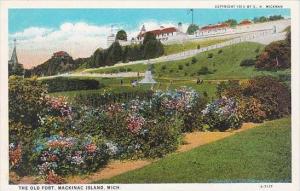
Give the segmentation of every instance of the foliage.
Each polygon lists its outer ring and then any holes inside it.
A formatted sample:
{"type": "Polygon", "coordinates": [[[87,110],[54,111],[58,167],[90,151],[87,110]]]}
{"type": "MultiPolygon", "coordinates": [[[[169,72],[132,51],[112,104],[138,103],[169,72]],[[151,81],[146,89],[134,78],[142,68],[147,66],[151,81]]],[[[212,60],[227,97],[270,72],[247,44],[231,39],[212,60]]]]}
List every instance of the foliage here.
{"type": "Polygon", "coordinates": [[[266,113],[262,110],[262,106],[261,102],[257,99],[252,97],[244,97],[240,99],[239,98],[238,106],[239,112],[242,117],[243,122],[252,122],[259,123],[263,122],[264,119],[266,119],[266,113]]]}
{"type": "Polygon", "coordinates": [[[257,127],[237,134],[204,146],[198,147],[189,151],[171,155],[142,168],[127,172],[117,176],[104,180],[94,180],[98,184],[110,184],[115,183],[119,184],[140,183],[167,183],[230,183],[261,183],[261,180],[272,182],[283,182],[290,183],[292,180],[291,161],[291,118],[289,117],[283,119],[267,122],[257,127]]]}
{"type": "Polygon", "coordinates": [[[229,19],[223,23],[226,23],[230,25],[230,27],[236,27],[238,23],[237,22],[235,19],[229,19]]]}
{"type": "Polygon", "coordinates": [[[158,40],[156,38],[154,34],[147,32],[149,33],[146,33],[143,41],[144,53],[144,55],[143,53],[145,59],[155,58],[160,56],[163,55],[164,51],[164,49],[162,43],[158,40]]]}
{"type": "Polygon", "coordinates": [[[77,69],[79,67],[89,59],[85,58],[79,58],[74,60],[71,56],[67,56],[65,57],[52,57],[43,63],[29,70],[26,75],[29,76],[29,75],[34,76],[49,76],[64,73],[77,69]]]}
{"type": "Polygon", "coordinates": [[[208,58],[213,58],[213,53],[209,53],[207,57],[208,58]]]}
{"type": "Polygon", "coordinates": [[[291,113],[291,100],[290,89],[285,85],[276,80],[275,78],[267,76],[260,76],[262,77],[257,77],[250,80],[249,81],[246,86],[243,90],[243,95],[248,97],[252,97],[255,98],[260,101],[262,105],[261,109],[265,112],[267,119],[274,119],[282,117],[291,113]]]}
{"type": "Polygon", "coordinates": [[[240,64],[240,66],[246,66],[244,67],[250,66],[254,66],[255,64],[255,60],[253,59],[247,59],[243,60],[240,64]]]}
{"type": "Polygon", "coordinates": [[[191,35],[195,33],[199,28],[199,26],[194,24],[190,24],[188,27],[187,32],[190,36],[191,35]]]}
{"type": "Polygon", "coordinates": [[[25,71],[22,64],[16,63],[18,64],[12,65],[13,64],[8,64],[8,75],[11,76],[11,75],[22,76],[24,75],[25,71]]]}
{"type": "Polygon", "coordinates": [[[123,46],[125,47],[120,46],[119,42],[115,42],[107,49],[97,49],[92,56],[88,59],[87,63],[87,67],[92,68],[100,67],[105,66],[110,66],[115,64],[121,61],[124,62],[140,60],[145,59],[155,58],[160,56],[164,54],[164,48],[161,42],[155,38],[155,36],[151,33],[146,33],[143,43],[144,44],[133,45],[123,46]]]}
{"type": "Polygon", "coordinates": [[[50,172],[54,171],[58,175],[63,175],[81,173],[92,172],[96,170],[100,167],[107,163],[109,156],[106,145],[97,137],[93,137],[87,136],[79,138],[71,137],[65,137],[57,135],[53,135],[42,139],[37,139],[35,142],[35,148],[34,146],[35,153],[32,158],[33,163],[36,165],[35,169],[40,175],[45,176],[50,172]]]}
{"type": "MultiPolygon", "coordinates": [[[[42,99],[46,96],[47,91],[44,85],[39,81],[36,78],[24,79],[20,77],[12,76],[9,79],[9,118],[10,122],[20,123],[28,129],[30,135],[30,131],[34,129],[38,126],[38,115],[44,108],[45,100],[42,99]]],[[[27,134],[26,132],[23,133],[27,134]]]]}
{"type": "Polygon", "coordinates": [[[116,40],[120,40],[127,41],[127,33],[123,30],[119,30],[116,35],[116,40]]]}
{"type": "Polygon", "coordinates": [[[42,80],[42,84],[44,84],[47,86],[48,90],[48,92],[57,92],[64,91],[81,90],[98,89],[101,87],[103,87],[103,85],[99,83],[99,81],[92,79],[81,79],[62,77],[55,77],[57,78],[44,79],[42,80]]]}
{"type": "Polygon", "coordinates": [[[277,41],[272,43],[265,47],[264,51],[263,51],[257,59],[255,65],[255,67],[259,69],[272,70],[283,69],[290,68],[291,66],[291,34],[292,33],[288,32],[285,40],[281,41],[277,41]]]}
{"type": "Polygon", "coordinates": [[[229,98],[231,97],[238,98],[242,96],[242,88],[239,83],[239,81],[235,80],[230,80],[227,82],[221,82],[218,84],[216,93],[219,98],[223,97],[227,97],[229,98]]]}
{"type": "Polygon", "coordinates": [[[238,105],[235,99],[231,98],[221,98],[207,105],[205,109],[202,111],[204,122],[208,125],[210,129],[216,129],[220,131],[224,131],[230,128],[232,128],[236,129],[240,128],[242,124],[241,117],[239,116],[238,109],[238,105]]]}
{"type": "Polygon", "coordinates": [[[208,67],[204,66],[202,66],[197,72],[198,75],[203,75],[210,74],[213,72],[209,71],[208,67]]]}
{"type": "Polygon", "coordinates": [[[263,16],[259,17],[256,17],[252,20],[256,23],[258,23],[272,21],[284,19],[285,18],[281,15],[272,15],[268,17],[263,16]]]}

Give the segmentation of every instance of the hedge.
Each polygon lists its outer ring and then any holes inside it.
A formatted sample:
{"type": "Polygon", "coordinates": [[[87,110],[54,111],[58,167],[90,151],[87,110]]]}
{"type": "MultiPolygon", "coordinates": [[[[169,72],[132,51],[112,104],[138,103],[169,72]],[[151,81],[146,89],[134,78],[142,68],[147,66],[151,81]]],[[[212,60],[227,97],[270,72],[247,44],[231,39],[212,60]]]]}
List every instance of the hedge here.
{"type": "Polygon", "coordinates": [[[63,77],[57,77],[59,78],[55,78],[42,80],[42,83],[47,85],[49,94],[50,93],[55,92],[67,91],[80,90],[85,90],[98,89],[102,87],[104,87],[104,85],[99,83],[97,80],[89,79],[75,79],[63,77]]]}

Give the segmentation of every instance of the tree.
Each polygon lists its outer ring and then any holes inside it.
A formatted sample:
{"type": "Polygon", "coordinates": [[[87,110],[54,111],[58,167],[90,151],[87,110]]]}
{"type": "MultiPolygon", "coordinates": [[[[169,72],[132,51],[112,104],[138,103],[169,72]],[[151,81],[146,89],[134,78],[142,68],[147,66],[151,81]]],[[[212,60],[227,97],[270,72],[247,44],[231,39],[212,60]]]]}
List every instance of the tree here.
{"type": "Polygon", "coordinates": [[[10,67],[8,67],[9,71],[9,76],[14,75],[18,76],[22,76],[24,73],[24,69],[22,64],[17,63],[17,64],[12,65],[12,64],[7,65],[10,67]]]}
{"type": "Polygon", "coordinates": [[[235,19],[229,19],[223,23],[226,23],[230,25],[230,27],[236,27],[238,23],[237,22],[235,19]]]}
{"type": "Polygon", "coordinates": [[[158,40],[156,38],[154,34],[150,33],[146,33],[146,34],[143,41],[143,46],[142,46],[144,54],[143,52],[143,54],[145,59],[148,59],[157,57],[163,54],[164,53],[164,49],[162,43],[158,40]]]}
{"type": "Polygon", "coordinates": [[[127,41],[127,33],[123,30],[119,30],[116,35],[116,40],[122,40],[127,41]]]}
{"type": "Polygon", "coordinates": [[[108,52],[108,56],[109,54],[107,61],[108,61],[108,65],[116,63],[122,60],[122,48],[120,44],[118,43],[120,42],[115,42],[109,47],[108,52]]]}
{"type": "Polygon", "coordinates": [[[194,24],[190,24],[187,30],[187,33],[190,35],[194,34],[199,28],[200,27],[194,24]]]}
{"type": "Polygon", "coordinates": [[[143,43],[144,45],[148,42],[151,41],[155,41],[156,39],[156,37],[153,33],[147,32],[144,37],[143,43]]]}

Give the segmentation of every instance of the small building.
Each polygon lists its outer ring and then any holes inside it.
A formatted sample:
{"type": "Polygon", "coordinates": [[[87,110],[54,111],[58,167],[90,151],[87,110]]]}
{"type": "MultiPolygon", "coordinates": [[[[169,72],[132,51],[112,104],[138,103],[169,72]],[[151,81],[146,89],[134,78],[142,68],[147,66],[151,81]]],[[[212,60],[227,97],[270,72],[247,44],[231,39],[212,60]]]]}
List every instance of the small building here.
{"type": "Polygon", "coordinates": [[[238,25],[239,26],[247,26],[252,24],[253,23],[249,20],[245,20],[241,21],[238,25]]]}
{"type": "Polygon", "coordinates": [[[53,53],[53,56],[51,57],[56,58],[66,58],[71,56],[66,52],[64,51],[60,51],[53,53]]]}
{"type": "MultiPolygon", "coordinates": [[[[140,32],[137,37],[137,40],[140,42],[142,42],[146,34],[147,33],[151,33],[155,35],[156,39],[161,40],[159,41],[164,41],[173,40],[180,32],[181,31],[177,28],[175,27],[168,27],[160,26],[160,28],[158,29],[147,31],[146,30],[145,26],[143,25],[140,32]]],[[[182,26],[179,26],[179,28],[182,28],[182,26]]]]}
{"type": "Polygon", "coordinates": [[[211,36],[223,34],[227,33],[231,29],[229,24],[225,23],[221,23],[213,25],[208,25],[201,28],[196,32],[196,36],[202,37],[203,36],[211,36]]]}

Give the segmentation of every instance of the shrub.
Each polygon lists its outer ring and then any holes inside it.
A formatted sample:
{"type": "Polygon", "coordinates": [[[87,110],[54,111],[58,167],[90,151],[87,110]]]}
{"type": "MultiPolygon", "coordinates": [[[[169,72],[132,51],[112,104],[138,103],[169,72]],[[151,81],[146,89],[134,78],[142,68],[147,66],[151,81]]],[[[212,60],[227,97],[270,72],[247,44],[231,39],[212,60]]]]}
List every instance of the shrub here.
{"type": "Polygon", "coordinates": [[[218,54],[224,53],[223,52],[223,50],[221,48],[218,52],[218,54]]]}
{"type": "Polygon", "coordinates": [[[177,149],[181,141],[181,135],[180,128],[183,122],[179,119],[169,119],[165,117],[159,117],[158,120],[151,120],[146,123],[144,130],[140,133],[142,133],[142,138],[145,143],[141,148],[142,152],[144,153],[144,157],[151,158],[157,157],[161,157],[177,149]]]}
{"type": "Polygon", "coordinates": [[[255,49],[255,53],[259,53],[260,49],[259,47],[255,49]]]}
{"type": "Polygon", "coordinates": [[[213,53],[208,53],[207,59],[208,58],[213,58],[213,53]]]}
{"type": "Polygon", "coordinates": [[[232,128],[236,129],[241,127],[242,123],[242,121],[239,115],[237,106],[237,102],[233,99],[221,98],[208,105],[207,106],[202,112],[204,121],[209,127],[212,130],[216,129],[220,131],[224,131],[230,128],[232,128]]]}
{"type": "Polygon", "coordinates": [[[190,66],[190,63],[188,62],[184,65],[189,66],[190,66]]]}
{"type": "Polygon", "coordinates": [[[252,97],[255,98],[261,102],[262,106],[262,110],[266,113],[266,117],[269,119],[275,119],[290,114],[291,108],[291,97],[289,88],[285,85],[281,83],[274,78],[269,76],[260,76],[262,77],[257,77],[250,80],[249,81],[243,91],[243,95],[248,97],[252,97]]]}
{"type": "Polygon", "coordinates": [[[13,76],[9,78],[9,120],[16,122],[19,122],[23,124],[28,126],[32,126],[33,128],[37,127],[38,123],[38,114],[43,110],[45,102],[43,98],[46,96],[47,91],[44,85],[39,81],[38,82],[36,78],[24,79],[20,77],[13,76]]]}
{"type": "Polygon", "coordinates": [[[216,94],[219,98],[223,97],[232,98],[230,97],[238,98],[242,96],[242,92],[243,90],[239,83],[239,81],[235,80],[230,80],[227,82],[221,82],[217,85],[217,89],[216,94]]]}
{"type": "Polygon", "coordinates": [[[161,68],[161,70],[165,70],[167,68],[166,65],[163,65],[161,68]]]}
{"type": "Polygon", "coordinates": [[[259,69],[272,70],[283,69],[292,67],[291,66],[291,48],[290,37],[290,33],[288,33],[286,39],[281,41],[277,41],[270,44],[266,46],[264,50],[259,56],[256,61],[255,66],[255,67],[259,69]]]}
{"type": "Polygon", "coordinates": [[[261,123],[266,117],[266,113],[262,110],[262,106],[261,102],[257,99],[252,97],[244,97],[239,100],[238,105],[240,116],[242,116],[242,120],[245,122],[250,122],[261,123]]]}
{"type": "Polygon", "coordinates": [[[192,57],[191,64],[193,64],[197,63],[198,60],[196,59],[198,58],[192,57]]]}
{"type": "Polygon", "coordinates": [[[52,171],[59,175],[75,174],[82,173],[92,172],[96,170],[106,164],[109,158],[107,146],[97,137],[92,137],[86,136],[81,138],[69,137],[65,137],[54,135],[43,139],[38,139],[35,141],[35,145],[34,149],[35,153],[32,158],[33,164],[35,164],[35,171],[41,175],[46,176],[52,171]]]}
{"type": "Polygon", "coordinates": [[[181,70],[183,70],[183,65],[178,65],[178,69],[181,70]]]}
{"type": "Polygon", "coordinates": [[[201,48],[199,44],[197,45],[197,49],[200,49],[201,48]]]}
{"type": "Polygon", "coordinates": [[[97,81],[98,80],[88,79],[75,79],[62,77],[59,77],[55,78],[43,80],[42,79],[42,83],[47,85],[48,87],[48,92],[58,92],[63,91],[82,90],[97,89],[101,87],[103,87],[104,86],[97,81]]]}
{"type": "Polygon", "coordinates": [[[255,60],[251,59],[246,59],[242,61],[241,60],[240,66],[254,66],[255,64],[255,60]]]}
{"type": "Polygon", "coordinates": [[[202,66],[197,72],[198,75],[202,75],[211,74],[211,73],[207,67],[206,66],[202,66]]]}

